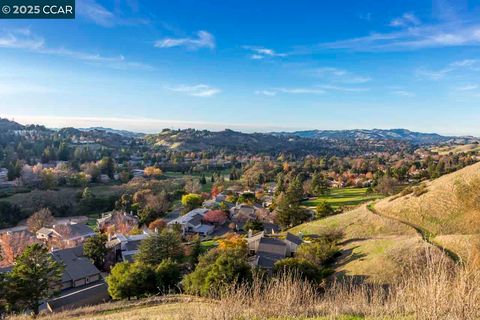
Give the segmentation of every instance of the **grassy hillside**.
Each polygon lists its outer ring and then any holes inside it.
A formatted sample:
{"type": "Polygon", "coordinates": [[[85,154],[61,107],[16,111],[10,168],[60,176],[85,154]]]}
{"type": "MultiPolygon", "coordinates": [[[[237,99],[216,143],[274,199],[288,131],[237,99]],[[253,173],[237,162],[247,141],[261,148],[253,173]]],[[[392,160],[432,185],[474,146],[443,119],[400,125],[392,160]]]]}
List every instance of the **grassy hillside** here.
{"type": "Polygon", "coordinates": [[[337,188],[335,189],[331,189],[329,194],[323,195],[318,197],[314,199],[303,202],[304,206],[316,207],[320,202],[324,201],[330,204],[333,208],[337,208],[345,206],[355,206],[365,202],[381,198],[383,196],[376,194],[368,194],[367,192],[368,188],[337,188]]]}
{"type": "MultiPolygon", "coordinates": [[[[375,204],[375,209],[384,215],[391,216],[418,226],[426,230],[434,235],[442,235],[455,234],[459,235],[476,234],[480,232],[480,225],[478,222],[480,218],[480,211],[473,206],[466,206],[464,199],[459,199],[457,187],[459,183],[469,184],[476,179],[480,179],[480,162],[455,172],[441,177],[426,184],[426,192],[420,195],[410,194],[399,197],[395,196],[384,199],[375,204]]],[[[476,190],[472,190],[474,195],[476,190]]]]}
{"type": "Polygon", "coordinates": [[[341,255],[334,266],[336,278],[344,278],[357,282],[364,282],[385,284],[391,282],[395,277],[401,274],[401,263],[421,255],[426,245],[418,233],[412,228],[395,220],[382,217],[370,212],[365,205],[351,211],[341,214],[303,224],[290,230],[293,233],[302,233],[306,235],[317,234],[333,229],[344,231],[344,237],[341,243],[341,255]]]}

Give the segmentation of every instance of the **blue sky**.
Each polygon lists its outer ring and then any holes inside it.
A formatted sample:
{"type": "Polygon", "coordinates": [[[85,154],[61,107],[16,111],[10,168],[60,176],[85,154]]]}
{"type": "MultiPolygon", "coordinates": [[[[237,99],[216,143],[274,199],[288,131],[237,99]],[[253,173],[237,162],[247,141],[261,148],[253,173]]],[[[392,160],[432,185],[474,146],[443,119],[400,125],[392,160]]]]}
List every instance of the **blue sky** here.
{"type": "Polygon", "coordinates": [[[293,1],[281,0],[203,1],[77,0],[76,20],[0,20],[0,115],[24,123],[40,123],[51,127],[74,126],[78,127],[101,126],[155,133],[163,128],[203,128],[217,130],[228,128],[249,132],[258,131],[310,129],[393,128],[401,127],[426,132],[480,135],[480,1],[374,1],[293,1]]]}

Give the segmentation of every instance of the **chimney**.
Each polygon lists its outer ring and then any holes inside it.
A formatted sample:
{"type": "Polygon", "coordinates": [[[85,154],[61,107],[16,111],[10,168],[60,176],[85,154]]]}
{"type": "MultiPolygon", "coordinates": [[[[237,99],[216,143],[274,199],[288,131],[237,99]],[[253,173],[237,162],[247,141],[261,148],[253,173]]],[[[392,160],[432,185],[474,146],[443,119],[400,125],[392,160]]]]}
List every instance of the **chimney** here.
{"type": "Polygon", "coordinates": [[[158,233],[158,228],[157,227],[154,229],[155,233],[158,233]]]}
{"type": "Polygon", "coordinates": [[[253,232],[252,229],[249,229],[248,234],[248,238],[251,238],[253,236],[253,232]]]}
{"type": "Polygon", "coordinates": [[[108,236],[108,242],[112,241],[111,240],[111,234],[109,231],[108,236]]]}

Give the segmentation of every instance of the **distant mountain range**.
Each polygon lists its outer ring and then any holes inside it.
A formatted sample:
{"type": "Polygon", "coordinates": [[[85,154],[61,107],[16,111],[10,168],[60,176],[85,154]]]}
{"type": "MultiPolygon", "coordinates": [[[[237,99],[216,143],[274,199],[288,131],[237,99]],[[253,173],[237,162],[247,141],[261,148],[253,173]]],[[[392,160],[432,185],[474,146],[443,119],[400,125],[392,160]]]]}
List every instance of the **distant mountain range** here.
{"type": "Polygon", "coordinates": [[[293,136],[305,138],[318,139],[345,140],[393,140],[404,141],[419,145],[443,143],[454,140],[479,140],[473,137],[461,137],[445,136],[434,133],[427,133],[413,132],[406,129],[354,129],[352,130],[314,130],[290,132],[273,132],[272,134],[276,136],[293,136]]]}
{"type": "Polygon", "coordinates": [[[0,119],[0,132],[34,129],[43,131],[47,134],[56,132],[64,137],[73,136],[80,136],[89,137],[97,141],[121,142],[119,138],[134,139],[144,139],[150,144],[165,148],[190,151],[212,150],[277,153],[284,152],[300,153],[304,154],[313,153],[342,155],[343,154],[361,153],[404,148],[452,143],[467,143],[478,142],[479,138],[471,137],[461,137],[445,136],[434,133],[425,133],[415,132],[404,129],[383,129],[325,130],[315,130],[288,132],[250,133],[244,133],[231,130],[215,131],[189,129],[179,130],[164,129],[158,134],[145,134],[102,127],[82,128],[83,129],[67,128],[52,130],[39,126],[32,125],[26,126],[5,119],[0,119]]]}

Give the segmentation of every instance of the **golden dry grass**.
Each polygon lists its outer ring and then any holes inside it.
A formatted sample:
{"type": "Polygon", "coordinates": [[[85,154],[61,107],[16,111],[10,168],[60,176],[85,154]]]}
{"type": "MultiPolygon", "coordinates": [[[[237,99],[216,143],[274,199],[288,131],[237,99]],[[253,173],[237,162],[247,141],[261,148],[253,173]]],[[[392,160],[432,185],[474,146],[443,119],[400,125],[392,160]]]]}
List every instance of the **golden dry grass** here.
{"type": "Polygon", "coordinates": [[[336,229],[344,232],[344,240],[359,239],[369,239],[378,236],[382,237],[400,235],[413,236],[417,235],[414,229],[394,220],[382,217],[374,214],[367,209],[366,204],[353,210],[340,214],[332,216],[326,218],[305,223],[290,229],[289,232],[296,234],[300,232],[305,235],[312,234],[319,234],[326,230],[336,229]]]}
{"type": "Polygon", "coordinates": [[[418,255],[417,248],[422,247],[424,243],[419,235],[413,228],[395,220],[383,217],[373,213],[364,205],[353,210],[337,215],[303,224],[288,230],[293,233],[318,234],[326,230],[340,230],[344,232],[344,237],[340,245],[340,256],[333,267],[336,279],[348,279],[355,282],[363,282],[381,284],[389,284],[401,272],[398,266],[399,261],[418,255]]]}
{"type": "MultiPolygon", "coordinates": [[[[77,319],[87,319],[104,320],[117,319],[148,320],[153,319],[222,320],[271,319],[409,319],[471,320],[480,318],[480,271],[476,268],[465,267],[453,264],[450,259],[434,250],[425,248],[422,263],[405,264],[402,275],[389,286],[335,282],[326,286],[316,286],[291,277],[273,280],[268,282],[256,281],[250,286],[239,286],[228,289],[216,300],[210,300],[181,296],[170,297],[131,302],[114,303],[41,317],[42,320],[77,319]]],[[[24,320],[28,317],[12,317],[12,320],[24,320]]]]}
{"type": "Polygon", "coordinates": [[[448,234],[475,234],[480,232],[480,210],[466,208],[458,200],[455,194],[455,184],[459,181],[467,182],[480,178],[480,162],[450,174],[445,175],[437,179],[427,183],[427,192],[417,197],[411,194],[399,197],[390,197],[377,202],[374,208],[384,215],[394,217],[418,226],[426,230],[435,235],[448,234]]]}

